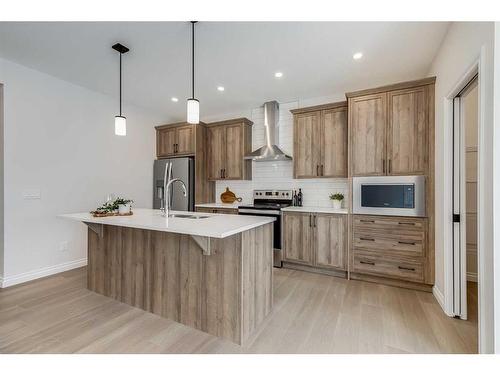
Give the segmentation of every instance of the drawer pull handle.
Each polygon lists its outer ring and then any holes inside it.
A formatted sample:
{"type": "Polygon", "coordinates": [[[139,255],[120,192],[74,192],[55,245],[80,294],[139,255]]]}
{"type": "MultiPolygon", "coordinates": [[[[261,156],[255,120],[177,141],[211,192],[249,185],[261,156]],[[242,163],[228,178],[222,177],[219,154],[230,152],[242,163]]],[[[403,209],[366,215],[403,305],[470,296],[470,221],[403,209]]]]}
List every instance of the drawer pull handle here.
{"type": "Polygon", "coordinates": [[[416,224],[412,222],[398,222],[399,225],[409,225],[413,226],[416,224]]]}
{"type": "Polygon", "coordinates": [[[360,240],[365,241],[375,241],[375,239],[371,238],[366,238],[360,237],[360,240]]]}
{"type": "Polygon", "coordinates": [[[398,241],[399,244],[415,245],[417,244],[414,242],[398,241]]]}
{"type": "Polygon", "coordinates": [[[367,223],[375,223],[375,221],[373,220],[365,220],[361,219],[360,222],[367,223]]]}
{"type": "Polygon", "coordinates": [[[374,262],[360,261],[361,264],[371,265],[374,266],[375,264],[374,262]]]}
{"type": "Polygon", "coordinates": [[[404,267],[402,266],[398,266],[399,269],[404,270],[411,271],[415,271],[415,268],[404,267]]]}

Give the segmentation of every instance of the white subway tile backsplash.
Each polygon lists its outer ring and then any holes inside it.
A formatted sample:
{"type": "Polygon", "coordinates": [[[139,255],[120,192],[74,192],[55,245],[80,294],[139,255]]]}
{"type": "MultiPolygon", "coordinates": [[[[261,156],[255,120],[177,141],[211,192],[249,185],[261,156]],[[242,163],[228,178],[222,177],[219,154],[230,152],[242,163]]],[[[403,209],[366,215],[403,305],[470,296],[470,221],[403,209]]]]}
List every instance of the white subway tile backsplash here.
{"type": "MultiPolygon", "coordinates": [[[[347,199],[348,187],[347,179],[293,179],[293,161],[280,161],[278,162],[252,162],[253,176],[252,181],[217,181],[216,186],[216,200],[219,201],[220,194],[228,187],[246,203],[252,202],[254,189],[303,189],[303,206],[326,207],[331,205],[329,195],[336,192],[343,193],[347,199]]],[[[293,116],[289,109],[299,108],[299,101],[280,103],[280,109],[279,124],[280,130],[278,147],[293,157],[293,116]]],[[[264,120],[263,107],[251,109],[251,119],[254,123],[252,130],[252,140],[253,150],[265,145],[264,120]]],[[[308,105],[322,104],[310,99],[308,105]]],[[[241,115],[248,116],[248,112],[241,115]]]]}

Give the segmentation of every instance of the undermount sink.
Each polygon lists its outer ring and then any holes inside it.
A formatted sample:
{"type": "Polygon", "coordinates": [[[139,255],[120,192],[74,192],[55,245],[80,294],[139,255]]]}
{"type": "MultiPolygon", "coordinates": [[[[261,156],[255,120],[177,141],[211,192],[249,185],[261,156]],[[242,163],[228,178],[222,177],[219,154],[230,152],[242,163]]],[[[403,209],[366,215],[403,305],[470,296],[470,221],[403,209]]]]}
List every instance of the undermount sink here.
{"type": "Polygon", "coordinates": [[[169,217],[174,218],[178,218],[195,219],[202,219],[209,218],[209,216],[194,215],[188,214],[170,214],[169,217]]]}

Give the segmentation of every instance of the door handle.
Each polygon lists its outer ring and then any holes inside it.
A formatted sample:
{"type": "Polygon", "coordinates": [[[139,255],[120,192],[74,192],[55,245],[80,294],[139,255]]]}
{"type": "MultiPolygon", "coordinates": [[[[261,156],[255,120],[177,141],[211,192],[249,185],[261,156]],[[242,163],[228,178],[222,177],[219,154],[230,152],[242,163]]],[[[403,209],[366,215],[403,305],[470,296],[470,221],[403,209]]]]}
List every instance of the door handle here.
{"type": "Polygon", "coordinates": [[[398,222],[398,225],[409,225],[413,226],[416,224],[412,222],[398,222]]]}
{"type": "Polygon", "coordinates": [[[321,168],[321,176],[324,176],[324,166],[322,163],[321,168]]]}
{"type": "Polygon", "coordinates": [[[386,171],[385,166],[385,159],[382,159],[383,173],[385,174],[386,171]]]}
{"type": "Polygon", "coordinates": [[[312,215],[309,215],[309,226],[312,227],[312,215]]]}
{"type": "Polygon", "coordinates": [[[360,219],[360,222],[369,223],[375,223],[375,221],[373,220],[360,219]]]}
{"type": "Polygon", "coordinates": [[[399,244],[415,245],[416,245],[416,242],[410,242],[402,241],[398,241],[399,244]]]}
{"type": "Polygon", "coordinates": [[[374,262],[360,261],[361,264],[371,265],[374,266],[375,264],[374,262]]]}
{"type": "Polygon", "coordinates": [[[220,178],[223,178],[223,173],[221,168],[220,171],[220,178]]]}
{"type": "Polygon", "coordinates": [[[359,239],[363,241],[375,241],[375,239],[371,238],[366,238],[360,237],[359,239]]]}
{"type": "Polygon", "coordinates": [[[404,270],[411,271],[415,271],[415,268],[404,267],[402,266],[398,266],[399,269],[404,270]]]}
{"type": "Polygon", "coordinates": [[[389,159],[388,162],[388,173],[391,173],[391,168],[392,170],[391,166],[392,162],[391,164],[391,159],[389,159]]]}
{"type": "Polygon", "coordinates": [[[319,176],[319,165],[317,165],[316,171],[316,175],[319,176]]]}
{"type": "Polygon", "coordinates": [[[227,170],[223,169],[223,178],[226,178],[226,171],[227,170]]]}

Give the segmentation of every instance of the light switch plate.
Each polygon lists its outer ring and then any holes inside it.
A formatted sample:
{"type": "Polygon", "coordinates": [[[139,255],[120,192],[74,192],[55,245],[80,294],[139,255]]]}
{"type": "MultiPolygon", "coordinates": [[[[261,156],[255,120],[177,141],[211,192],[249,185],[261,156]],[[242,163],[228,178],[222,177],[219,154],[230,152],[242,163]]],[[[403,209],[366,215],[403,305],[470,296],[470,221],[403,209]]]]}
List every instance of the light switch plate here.
{"type": "Polygon", "coordinates": [[[41,199],[41,193],[40,189],[25,189],[23,192],[23,198],[26,199],[41,199]]]}

